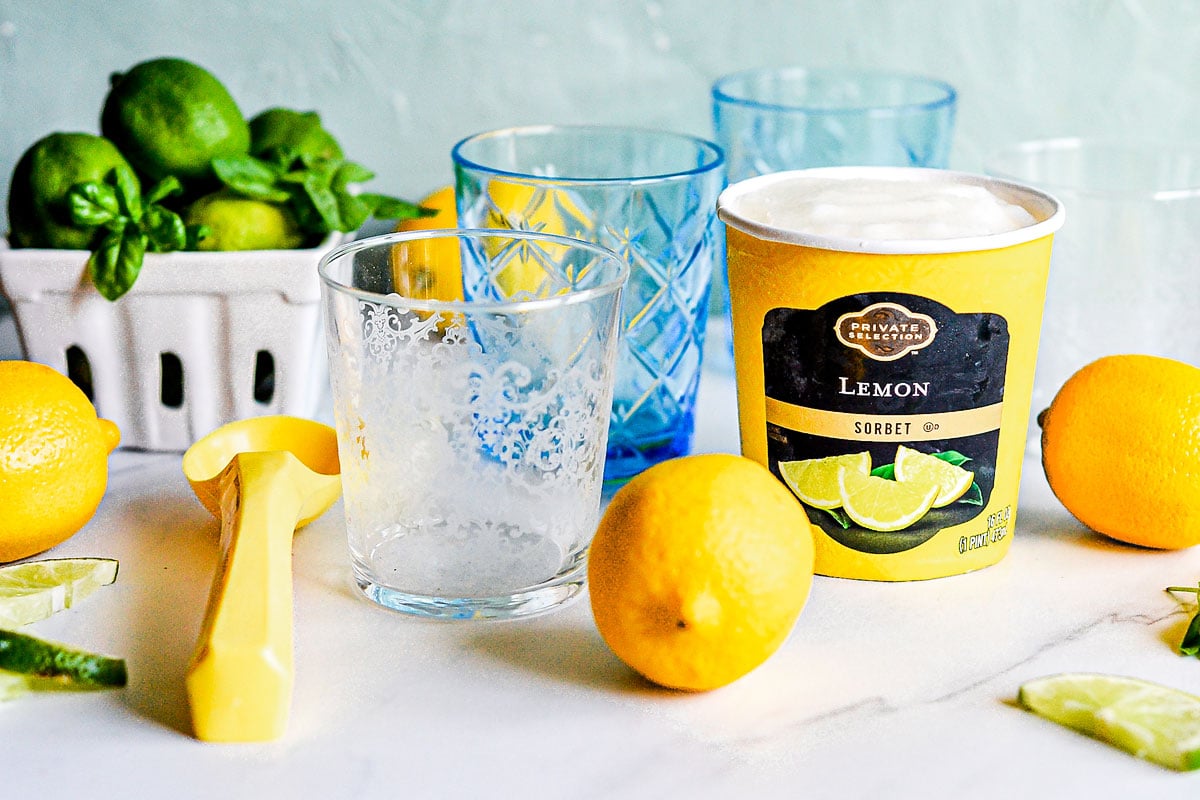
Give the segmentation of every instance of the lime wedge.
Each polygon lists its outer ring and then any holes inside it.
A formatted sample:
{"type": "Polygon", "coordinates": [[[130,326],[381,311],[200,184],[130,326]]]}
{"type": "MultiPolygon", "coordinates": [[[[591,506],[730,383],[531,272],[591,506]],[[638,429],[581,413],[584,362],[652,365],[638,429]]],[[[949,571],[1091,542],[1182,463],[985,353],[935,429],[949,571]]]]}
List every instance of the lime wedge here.
{"type": "Polygon", "coordinates": [[[828,510],[840,507],[842,503],[838,485],[838,471],[842,467],[867,475],[871,469],[871,458],[869,451],[815,459],[779,462],[779,471],[786,484],[801,501],[815,508],[828,510]]]}
{"type": "Polygon", "coordinates": [[[118,562],[112,559],[80,558],[42,560],[0,567],[0,628],[14,628],[44,619],[84,598],[101,586],[113,583],[117,574],[118,562]]]}
{"type": "Polygon", "coordinates": [[[838,473],[838,479],[841,504],[847,516],[861,527],[876,531],[897,531],[908,527],[920,520],[929,510],[939,491],[937,485],[919,486],[864,474],[841,467],[838,473]]]}
{"type": "Polygon", "coordinates": [[[894,466],[896,481],[925,486],[932,484],[938,486],[939,492],[932,507],[939,508],[946,506],[956,501],[966,493],[974,481],[974,473],[931,455],[900,445],[897,450],[894,466]]]}
{"type": "Polygon", "coordinates": [[[1038,715],[1122,749],[1136,756],[1176,770],[1192,770],[1200,767],[1200,698],[1175,689],[1133,678],[1087,673],[1068,673],[1041,678],[1025,683],[1019,688],[1018,703],[1038,715]]]}
{"type": "Polygon", "coordinates": [[[0,630],[0,669],[26,676],[52,678],[84,688],[93,687],[117,687],[125,685],[127,678],[124,660],[78,650],[12,631],[0,630]]]}

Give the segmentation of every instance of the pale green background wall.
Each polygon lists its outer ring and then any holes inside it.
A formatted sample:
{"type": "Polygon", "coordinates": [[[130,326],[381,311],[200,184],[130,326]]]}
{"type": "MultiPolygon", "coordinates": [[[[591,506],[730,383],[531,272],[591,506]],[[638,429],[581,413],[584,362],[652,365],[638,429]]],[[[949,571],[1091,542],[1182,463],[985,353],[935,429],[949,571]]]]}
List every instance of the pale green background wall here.
{"type": "Polygon", "coordinates": [[[896,68],[939,75],[959,87],[961,100],[952,167],[979,170],[985,152],[1014,140],[1052,135],[1146,133],[1164,138],[1195,138],[1200,129],[1200,3],[1195,0],[792,0],[715,2],[711,0],[544,0],[493,2],[462,0],[296,0],[0,0],[0,172],[6,181],[19,154],[38,137],[56,130],[95,130],[108,74],[153,56],[178,55],[205,65],[227,84],[248,116],[272,104],[318,109],[349,155],[379,173],[372,189],[414,197],[450,179],[448,149],[462,135],[502,125],[543,122],[605,122],[664,127],[702,134],[709,133],[708,85],[722,73],[759,65],[849,65],[896,68]]]}

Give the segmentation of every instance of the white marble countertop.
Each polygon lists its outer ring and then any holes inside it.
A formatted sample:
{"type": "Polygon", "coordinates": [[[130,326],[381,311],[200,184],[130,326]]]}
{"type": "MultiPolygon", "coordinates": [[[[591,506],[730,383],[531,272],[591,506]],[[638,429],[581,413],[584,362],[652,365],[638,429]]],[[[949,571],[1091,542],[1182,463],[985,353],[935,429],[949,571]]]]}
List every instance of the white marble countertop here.
{"type": "MultiPolygon", "coordinates": [[[[353,587],[343,542],[341,503],[296,536],[294,551],[297,680],[289,729],[282,741],[261,745],[211,745],[191,739],[183,682],[215,564],[217,524],[194,499],[180,471],[178,455],[118,452],[111,458],[110,490],[92,522],[50,556],[104,556],[120,559],[119,579],[77,607],[30,627],[30,633],[126,657],[131,681],[124,691],[27,696],[0,706],[0,796],[393,798],[523,797],[624,798],[797,797],[880,798],[1143,797],[1193,789],[1200,777],[1175,774],[1043,721],[1013,706],[1018,685],[1029,678],[1068,670],[1129,674],[1200,692],[1200,662],[1174,653],[1190,611],[1162,588],[1200,580],[1200,550],[1165,553],[1122,547],[1087,532],[1052,499],[1035,459],[1026,464],[1015,539],[1006,561],[974,574],[920,583],[886,584],[819,578],[791,638],[764,666],[730,686],[704,695],[661,691],[635,676],[608,651],[593,625],[586,599],[549,616],[508,623],[439,623],[412,619],[371,606],[353,587]]],[[[698,451],[737,451],[732,379],[707,373],[701,389],[698,451]]]]}

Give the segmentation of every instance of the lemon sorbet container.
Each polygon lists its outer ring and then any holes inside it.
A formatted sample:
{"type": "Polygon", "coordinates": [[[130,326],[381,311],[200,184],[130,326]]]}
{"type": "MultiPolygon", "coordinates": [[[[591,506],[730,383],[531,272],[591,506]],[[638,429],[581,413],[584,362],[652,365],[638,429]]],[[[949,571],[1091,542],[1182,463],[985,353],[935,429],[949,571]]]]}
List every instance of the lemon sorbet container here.
{"type": "Polygon", "coordinates": [[[1052,239],[1065,214],[1054,197],[1020,184],[958,172],[917,168],[835,167],[767,174],[731,185],[719,196],[718,211],[726,226],[742,454],[765,465],[791,488],[812,520],[816,543],[816,571],[822,575],[888,581],[916,580],[960,574],[994,564],[1005,556],[1012,539],[1052,239]],[[852,235],[823,231],[768,212],[793,197],[800,182],[809,181],[898,181],[939,201],[927,206],[904,201],[866,205],[855,211],[859,225],[852,235]],[[979,186],[1024,220],[1001,232],[964,228],[939,199],[979,186]],[[925,215],[917,222],[948,220],[947,233],[898,235],[887,223],[925,215]]]}

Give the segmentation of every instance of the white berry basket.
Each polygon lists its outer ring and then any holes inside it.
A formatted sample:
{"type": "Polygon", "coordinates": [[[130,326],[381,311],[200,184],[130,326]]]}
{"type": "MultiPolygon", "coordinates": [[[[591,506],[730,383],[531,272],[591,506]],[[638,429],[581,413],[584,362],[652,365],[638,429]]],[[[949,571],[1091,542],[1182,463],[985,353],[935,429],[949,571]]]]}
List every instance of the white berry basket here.
{"type": "Polygon", "coordinates": [[[272,413],[312,418],[324,415],[328,399],[328,368],[322,336],[318,260],[342,239],[335,233],[314,249],[148,254],[133,289],[114,303],[102,298],[86,278],[87,251],[12,248],[0,241],[0,289],[11,305],[25,358],[51,367],[72,378],[93,401],[99,415],[119,425],[122,447],[159,451],[181,451],[214,428],[230,421],[272,413]]]}

